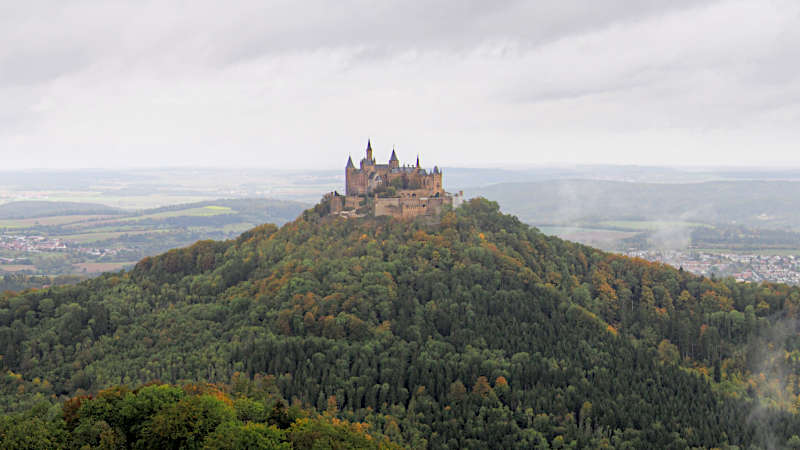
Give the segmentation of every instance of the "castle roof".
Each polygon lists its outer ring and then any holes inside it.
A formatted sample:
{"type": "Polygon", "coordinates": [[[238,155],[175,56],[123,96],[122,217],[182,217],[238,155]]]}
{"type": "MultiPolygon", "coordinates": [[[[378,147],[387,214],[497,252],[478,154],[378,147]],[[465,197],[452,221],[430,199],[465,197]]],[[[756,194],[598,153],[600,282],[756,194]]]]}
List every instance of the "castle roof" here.
{"type": "Polygon", "coordinates": [[[352,159],[349,155],[347,163],[346,168],[355,168],[355,167],[353,163],[352,159]]]}
{"type": "Polygon", "coordinates": [[[367,151],[368,150],[372,150],[371,145],[370,139],[368,139],[367,151]]]}
{"type": "Polygon", "coordinates": [[[394,149],[393,150],[391,156],[389,160],[390,162],[393,161],[399,161],[399,160],[394,149]]]}

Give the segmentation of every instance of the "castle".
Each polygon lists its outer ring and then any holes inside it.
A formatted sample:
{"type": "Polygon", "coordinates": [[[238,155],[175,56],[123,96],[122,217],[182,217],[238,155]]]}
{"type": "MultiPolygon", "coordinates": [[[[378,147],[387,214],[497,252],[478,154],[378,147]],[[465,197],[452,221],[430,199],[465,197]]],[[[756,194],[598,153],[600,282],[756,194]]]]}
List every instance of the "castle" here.
{"type": "Polygon", "coordinates": [[[413,218],[419,216],[436,216],[440,214],[444,205],[459,206],[464,194],[452,195],[443,190],[442,172],[436,165],[430,173],[421,167],[418,155],[415,166],[401,165],[394,149],[387,164],[376,164],[370,140],[368,140],[365,157],[361,159],[359,167],[355,167],[351,157],[348,158],[345,170],[345,196],[334,192],[326,196],[330,203],[330,213],[346,216],[363,215],[370,213],[379,216],[387,215],[399,218],[413,218]]]}

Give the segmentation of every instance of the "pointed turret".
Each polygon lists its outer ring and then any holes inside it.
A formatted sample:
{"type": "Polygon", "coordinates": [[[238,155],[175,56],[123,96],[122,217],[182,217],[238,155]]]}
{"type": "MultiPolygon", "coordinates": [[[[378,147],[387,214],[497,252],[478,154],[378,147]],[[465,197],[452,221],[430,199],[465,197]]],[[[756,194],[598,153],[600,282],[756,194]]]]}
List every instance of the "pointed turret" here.
{"type": "Polygon", "coordinates": [[[368,142],[366,150],[366,160],[371,163],[373,160],[373,151],[371,146],[371,142],[368,138],[368,142]]]}
{"type": "Polygon", "coordinates": [[[390,169],[395,169],[399,168],[399,160],[393,147],[392,153],[390,157],[389,162],[388,164],[390,169]]]}
{"type": "Polygon", "coordinates": [[[417,154],[416,163],[416,168],[420,168],[420,164],[419,157],[417,154]]]}
{"type": "Polygon", "coordinates": [[[355,168],[354,164],[351,157],[349,156],[348,155],[348,160],[346,165],[346,169],[353,168],[355,168]]]}

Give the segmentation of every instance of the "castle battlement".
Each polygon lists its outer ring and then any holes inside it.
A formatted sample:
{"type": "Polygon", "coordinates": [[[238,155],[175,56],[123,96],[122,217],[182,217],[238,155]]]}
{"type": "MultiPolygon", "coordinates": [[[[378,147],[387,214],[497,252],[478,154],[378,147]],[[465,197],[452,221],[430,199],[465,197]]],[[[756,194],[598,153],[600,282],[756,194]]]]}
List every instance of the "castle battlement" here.
{"type": "Polygon", "coordinates": [[[411,218],[423,215],[431,216],[440,214],[444,204],[456,206],[461,203],[463,194],[451,195],[444,191],[442,180],[443,173],[436,165],[431,172],[422,168],[418,156],[415,165],[401,165],[394,148],[387,164],[376,164],[370,140],[368,141],[365,154],[357,168],[349,156],[345,168],[345,196],[334,192],[328,195],[331,207],[331,213],[346,216],[358,215],[359,211],[372,213],[377,216],[386,215],[401,218],[411,218]]]}

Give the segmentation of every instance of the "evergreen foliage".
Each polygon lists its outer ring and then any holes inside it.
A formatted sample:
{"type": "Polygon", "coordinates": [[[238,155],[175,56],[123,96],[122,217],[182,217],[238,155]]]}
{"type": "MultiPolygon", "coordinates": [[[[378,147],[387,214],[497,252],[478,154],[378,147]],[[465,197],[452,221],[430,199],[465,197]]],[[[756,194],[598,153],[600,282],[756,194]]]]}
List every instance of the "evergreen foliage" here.
{"type": "MultiPolygon", "coordinates": [[[[797,328],[800,289],[786,286],[706,279],[663,265],[617,256],[545,235],[498,211],[497,204],[479,198],[443,215],[440,223],[403,222],[385,218],[331,219],[312,209],[284,227],[259,226],[228,242],[207,241],[143,260],[130,272],[111,274],[70,286],[0,296],[0,359],[5,375],[0,385],[6,411],[22,411],[33,419],[14,422],[32,428],[49,426],[46,418],[35,413],[41,400],[61,400],[120,385],[136,385],[155,379],[175,384],[186,380],[216,383],[249,379],[266,380],[271,393],[343,421],[369,423],[371,431],[410,448],[548,448],[576,447],[663,448],[793,445],[799,428],[800,339],[797,328]]],[[[168,408],[150,409],[146,432],[182,436],[183,445],[278,439],[264,422],[269,406],[236,399],[232,409],[219,408],[204,394],[182,403],[178,388],[160,386],[150,401],[172,402],[168,408]],[[203,416],[203,422],[187,424],[186,416],[203,416]]],[[[276,426],[295,447],[310,436],[325,435],[329,422],[294,422],[276,426]]],[[[82,427],[81,436],[99,436],[115,424],[104,419],[82,427]]],[[[123,442],[134,445],[146,422],[131,418],[123,442]]],[[[5,418],[2,439],[22,433],[5,418]]],[[[127,388],[115,387],[91,399],[102,412],[101,398],[127,388]]],[[[66,425],[57,431],[74,437],[77,429],[66,425]]],[[[68,415],[72,399],[62,407],[68,415]]]]}
{"type": "Polygon", "coordinates": [[[182,388],[159,384],[146,385],[132,390],[120,386],[100,391],[96,396],[80,396],[68,400],[59,407],[50,409],[47,404],[41,404],[22,414],[12,414],[0,418],[0,442],[5,450],[85,448],[120,449],[256,449],[275,450],[308,449],[393,449],[399,447],[384,437],[367,434],[368,425],[338,420],[334,417],[314,414],[295,407],[287,409],[282,399],[263,389],[269,383],[254,383],[235,376],[236,389],[241,389],[243,384],[248,385],[249,398],[227,385],[186,385],[182,388]]]}

